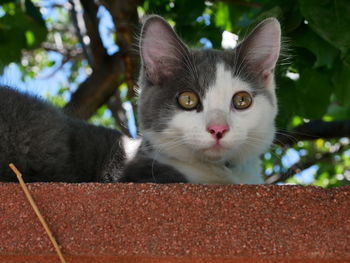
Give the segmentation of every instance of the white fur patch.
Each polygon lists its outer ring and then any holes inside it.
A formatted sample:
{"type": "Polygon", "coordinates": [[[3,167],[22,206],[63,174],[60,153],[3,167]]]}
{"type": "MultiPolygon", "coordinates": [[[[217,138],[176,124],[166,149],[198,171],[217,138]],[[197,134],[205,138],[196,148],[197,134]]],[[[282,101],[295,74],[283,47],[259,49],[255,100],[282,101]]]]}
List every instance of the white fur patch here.
{"type": "Polygon", "coordinates": [[[141,139],[132,139],[127,136],[122,136],[122,142],[123,148],[125,152],[126,158],[127,161],[131,160],[136,154],[137,151],[141,143],[141,139]]]}
{"type": "MultiPolygon", "coordinates": [[[[234,94],[241,91],[245,91],[252,94],[252,87],[237,77],[232,77],[231,71],[225,69],[224,64],[217,64],[216,82],[207,90],[204,98],[200,98],[203,106],[203,111],[179,111],[168,124],[168,128],[161,132],[145,131],[144,136],[151,142],[155,149],[152,157],[162,163],[170,165],[182,173],[190,182],[207,184],[218,183],[247,183],[254,184],[263,183],[260,171],[259,155],[268,149],[273,139],[274,133],[274,120],[277,110],[264,95],[258,95],[253,98],[253,104],[246,110],[237,110],[232,107],[232,99],[234,94]],[[207,130],[207,126],[212,123],[217,124],[227,123],[230,129],[220,141],[223,148],[218,150],[211,147],[217,142],[207,130]],[[233,164],[231,170],[224,165],[227,161],[233,164]]],[[[274,88],[271,89],[274,97],[274,88]]]]}

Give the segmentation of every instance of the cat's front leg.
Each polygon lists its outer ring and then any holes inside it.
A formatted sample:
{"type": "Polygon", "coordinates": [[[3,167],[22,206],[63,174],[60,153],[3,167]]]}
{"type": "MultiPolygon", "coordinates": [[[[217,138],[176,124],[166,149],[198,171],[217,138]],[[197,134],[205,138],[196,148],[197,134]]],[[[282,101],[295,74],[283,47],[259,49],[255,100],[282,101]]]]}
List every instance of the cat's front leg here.
{"type": "Polygon", "coordinates": [[[122,176],[118,181],[121,182],[149,183],[164,183],[162,184],[171,183],[189,183],[182,174],[173,168],[167,165],[162,164],[153,159],[146,157],[135,157],[134,159],[127,163],[124,169],[122,176]]]}

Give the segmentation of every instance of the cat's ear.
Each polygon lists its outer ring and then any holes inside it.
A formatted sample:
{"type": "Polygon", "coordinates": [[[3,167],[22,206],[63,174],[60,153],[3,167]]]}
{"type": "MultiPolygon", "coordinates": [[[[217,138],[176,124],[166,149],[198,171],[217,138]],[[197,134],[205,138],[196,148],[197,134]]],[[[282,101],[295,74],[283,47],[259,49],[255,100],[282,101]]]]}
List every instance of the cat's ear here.
{"type": "Polygon", "coordinates": [[[145,72],[145,77],[154,84],[160,84],[161,81],[167,78],[172,77],[181,66],[184,57],[187,56],[189,51],[179,38],[171,27],[164,19],[159,16],[154,15],[147,18],[144,23],[141,33],[140,44],[140,50],[143,68],[145,72]]]}
{"type": "Polygon", "coordinates": [[[255,28],[248,36],[244,41],[239,44],[236,51],[239,56],[241,63],[248,65],[248,69],[254,73],[257,78],[262,81],[264,85],[269,85],[273,71],[275,67],[280,53],[281,41],[281,30],[280,25],[277,19],[273,18],[269,18],[264,20],[259,24],[255,28]]]}

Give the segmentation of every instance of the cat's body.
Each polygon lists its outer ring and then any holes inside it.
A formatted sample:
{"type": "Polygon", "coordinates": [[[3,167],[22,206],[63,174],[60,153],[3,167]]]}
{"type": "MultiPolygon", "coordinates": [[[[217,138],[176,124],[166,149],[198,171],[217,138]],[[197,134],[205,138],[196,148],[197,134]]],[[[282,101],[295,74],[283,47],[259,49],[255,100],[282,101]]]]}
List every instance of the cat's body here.
{"type": "MultiPolygon", "coordinates": [[[[113,130],[94,126],[67,116],[57,109],[35,97],[20,93],[10,88],[0,87],[0,181],[16,181],[16,177],[7,165],[12,162],[23,174],[25,180],[30,182],[43,181],[86,182],[100,181],[105,163],[108,158],[112,145],[119,146],[115,143],[119,140],[120,134],[113,130]]],[[[123,149],[119,147],[118,152],[123,160],[123,149]]]]}
{"type": "MultiPolygon", "coordinates": [[[[60,176],[59,167],[52,166],[46,173],[53,173],[52,181],[78,181],[147,182],[167,183],[178,182],[217,184],[263,183],[259,157],[271,144],[274,134],[274,120],[277,110],[273,72],[279,54],[280,44],[280,32],[279,23],[274,19],[268,19],[263,22],[234,50],[227,51],[205,50],[190,50],[180,40],[168,24],[159,16],[151,16],[145,22],[142,30],[140,46],[142,64],[139,85],[141,89],[138,113],[143,136],[141,145],[133,158],[126,161],[121,136],[116,132],[104,128],[93,127],[77,120],[73,120],[47,105],[39,111],[33,105],[21,106],[12,101],[18,108],[12,108],[14,118],[8,118],[12,103],[7,103],[1,95],[6,89],[0,88],[0,125],[5,121],[5,129],[0,127],[0,138],[15,137],[10,143],[19,147],[22,159],[11,160],[6,156],[14,154],[9,142],[0,142],[0,166],[2,170],[7,161],[18,161],[25,174],[29,170],[32,177],[41,169],[40,164],[45,165],[57,154],[65,172],[74,171],[75,175],[68,180],[60,176]],[[50,140],[55,141],[60,135],[65,134],[57,141],[63,143],[50,149],[50,140]],[[14,127],[10,125],[23,118],[23,123],[14,127]],[[86,174],[85,179],[77,170],[82,167],[86,174]],[[60,149],[65,149],[69,153],[61,157],[60,149]],[[30,153],[37,153],[35,157],[29,159],[28,148],[30,153]],[[31,136],[24,136],[26,129],[30,132],[31,136]],[[25,118],[25,111],[31,118],[25,118]],[[45,116],[47,110],[50,117],[45,116]],[[6,149],[3,154],[1,148],[6,149]]],[[[9,97],[21,96],[8,93],[9,97]]]]}

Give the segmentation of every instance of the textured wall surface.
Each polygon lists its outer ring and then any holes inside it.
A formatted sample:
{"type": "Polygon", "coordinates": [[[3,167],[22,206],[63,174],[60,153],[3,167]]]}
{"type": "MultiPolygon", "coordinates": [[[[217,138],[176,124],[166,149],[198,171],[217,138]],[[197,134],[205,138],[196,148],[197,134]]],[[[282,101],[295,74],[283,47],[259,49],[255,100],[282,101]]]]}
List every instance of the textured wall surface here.
{"type": "MultiPolygon", "coordinates": [[[[283,186],[207,186],[184,184],[165,185],[143,184],[49,184],[39,183],[29,185],[29,189],[62,249],[67,262],[192,262],[255,262],[350,262],[350,187],[335,188],[327,190],[313,187],[283,186]]],[[[54,249],[24,195],[18,184],[0,184],[0,262],[59,262],[54,249]]]]}

